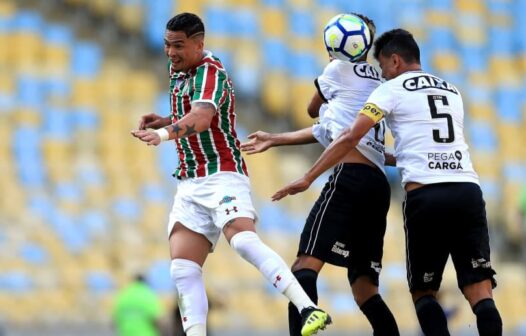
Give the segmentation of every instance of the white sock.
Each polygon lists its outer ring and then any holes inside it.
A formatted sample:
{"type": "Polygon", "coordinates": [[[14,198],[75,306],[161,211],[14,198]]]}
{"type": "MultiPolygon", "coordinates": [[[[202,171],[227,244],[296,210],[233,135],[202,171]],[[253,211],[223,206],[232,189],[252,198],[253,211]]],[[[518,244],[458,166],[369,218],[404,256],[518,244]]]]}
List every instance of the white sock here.
{"type": "MultiPolygon", "coordinates": [[[[192,261],[184,259],[173,259],[171,265],[171,277],[175,284],[178,296],[178,301],[183,327],[185,332],[194,326],[199,325],[205,326],[205,331],[208,309],[208,304],[205,287],[202,276],[202,269],[198,264],[192,261]]],[[[201,336],[206,335],[206,333],[202,333],[190,334],[201,336]]]]}
{"type": "Polygon", "coordinates": [[[188,328],[188,330],[186,330],[186,336],[206,336],[206,326],[202,324],[196,324],[188,328]]]}
{"type": "Polygon", "coordinates": [[[256,267],[264,276],[271,283],[293,303],[297,307],[299,311],[304,308],[310,306],[316,306],[301,287],[288,267],[279,255],[262,242],[256,233],[251,231],[244,231],[234,235],[230,240],[230,244],[239,254],[242,257],[256,267]]]}

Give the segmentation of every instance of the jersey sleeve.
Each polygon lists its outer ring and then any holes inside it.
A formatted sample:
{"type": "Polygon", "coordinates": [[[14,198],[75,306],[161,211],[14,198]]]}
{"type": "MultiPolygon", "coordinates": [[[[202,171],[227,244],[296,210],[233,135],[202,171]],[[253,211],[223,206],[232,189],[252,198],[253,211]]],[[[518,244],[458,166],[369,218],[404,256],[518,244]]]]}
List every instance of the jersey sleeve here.
{"type": "Polygon", "coordinates": [[[326,102],[332,98],[333,98],[335,94],[338,87],[338,77],[337,66],[336,61],[331,61],[325,68],[322,74],[317,78],[316,78],[314,82],[319,94],[323,99],[326,102]]]}
{"type": "Polygon", "coordinates": [[[377,87],[371,94],[363,107],[359,113],[367,116],[377,123],[392,111],[394,107],[392,92],[392,89],[389,87],[388,82],[386,82],[377,87]]]}
{"type": "Polygon", "coordinates": [[[227,80],[227,76],[225,72],[220,70],[216,67],[208,63],[206,63],[197,69],[194,81],[194,92],[192,96],[192,103],[197,102],[207,102],[213,104],[217,110],[221,97],[222,97],[224,85],[227,80]]]}

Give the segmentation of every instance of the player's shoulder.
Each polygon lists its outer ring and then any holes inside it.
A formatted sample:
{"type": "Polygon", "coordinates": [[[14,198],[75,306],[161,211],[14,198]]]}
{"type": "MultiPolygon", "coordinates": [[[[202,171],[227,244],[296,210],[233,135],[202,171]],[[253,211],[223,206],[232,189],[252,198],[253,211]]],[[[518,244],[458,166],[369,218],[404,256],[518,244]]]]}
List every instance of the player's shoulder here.
{"type": "Polygon", "coordinates": [[[206,50],[205,49],[203,57],[196,67],[198,69],[208,69],[212,68],[220,72],[222,72],[226,73],[226,70],[223,64],[219,58],[210,51],[206,50]]]}

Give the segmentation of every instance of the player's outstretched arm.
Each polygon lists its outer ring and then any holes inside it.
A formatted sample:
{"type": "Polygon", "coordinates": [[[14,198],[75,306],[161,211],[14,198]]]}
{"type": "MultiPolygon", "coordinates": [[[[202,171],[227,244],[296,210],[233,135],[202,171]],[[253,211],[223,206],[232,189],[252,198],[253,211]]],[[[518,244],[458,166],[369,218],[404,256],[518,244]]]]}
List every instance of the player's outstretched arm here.
{"type": "Polygon", "coordinates": [[[312,133],[312,127],[308,127],[297,131],[273,134],[261,131],[254,132],[248,136],[249,141],[241,144],[241,150],[249,155],[263,152],[272,147],[288,145],[296,145],[313,143],[317,142],[312,133]]]}
{"type": "Polygon", "coordinates": [[[391,153],[386,152],[384,153],[385,161],[385,166],[389,166],[396,167],[396,157],[391,153]]]}
{"type": "Polygon", "coordinates": [[[171,120],[170,116],[164,117],[158,115],[154,113],[148,113],[150,114],[143,115],[140,120],[138,128],[140,130],[144,130],[149,128],[154,129],[159,129],[159,128],[167,126],[171,124],[171,120]]]}
{"type": "Polygon", "coordinates": [[[375,121],[366,115],[360,114],[351,128],[346,129],[340,136],[327,147],[320,157],[308,172],[301,178],[291,183],[275,193],[272,197],[273,202],[279,200],[289,195],[293,195],[297,193],[302,192],[309,188],[313,181],[328,169],[337,164],[350,150],[354,149],[364,135],[375,125],[375,121]]]}
{"type": "Polygon", "coordinates": [[[210,126],[212,119],[216,112],[216,108],[213,104],[206,102],[194,102],[191,111],[177,122],[154,131],[148,130],[134,130],[130,132],[133,136],[150,145],[159,145],[161,141],[169,140],[186,137],[207,130],[210,126]]]}

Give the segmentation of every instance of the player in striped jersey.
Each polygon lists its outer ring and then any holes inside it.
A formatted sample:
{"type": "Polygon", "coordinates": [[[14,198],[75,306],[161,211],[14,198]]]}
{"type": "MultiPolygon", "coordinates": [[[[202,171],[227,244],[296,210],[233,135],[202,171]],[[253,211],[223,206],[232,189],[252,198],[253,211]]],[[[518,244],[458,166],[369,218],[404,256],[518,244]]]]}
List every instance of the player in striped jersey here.
{"type": "Polygon", "coordinates": [[[383,76],[388,80],[373,91],[353,125],[331,144],[305,176],[274,194],[275,200],[305,190],[318,175],[338,162],[348,151],[353,149],[364,135],[384,117],[395,139],[395,156],[402,175],[402,185],[406,191],[406,198],[403,204],[404,221],[406,236],[407,277],[417,316],[425,335],[449,336],[445,314],[436,297],[449,254],[456,270],[458,285],[476,315],[479,334],[483,336],[502,336],[502,320],[492,298],[492,289],[496,284],[490,258],[489,234],[484,201],[477,174],[473,169],[468,150],[463,134],[463,120],[464,114],[462,98],[457,88],[439,77],[422,71],[420,63],[420,50],[412,35],[403,29],[395,29],[380,36],[375,43],[375,58],[379,61],[383,76]]]}
{"type": "MultiPolygon", "coordinates": [[[[355,301],[369,321],[376,336],[399,336],[397,324],[392,313],[381,297],[378,290],[383,250],[383,241],[386,228],[386,218],[390,201],[390,188],[384,170],[384,137],[385,125],[382,121],[375,129],[371,129],[356,148],[341,159],[308,216],[301,236],[296,260],[292,266],[293,273],[312,299],[317,302],[317,277],[325,263],[347,268],[349,281],[355,301]],[[370,203],[374,204],[374,212],[371,213],[370,203]]],[[[333,59],[315,81],[317,92],[313,95],[307,111],[311,117],[319,117],[319,121],[311,127],[292,132],[274,134],[258,131],[249,136],[250,141],[241,146],[249,154],[262,152],[271,147],[319,142],[326,147],[353,123],[370,93],[382,83],[377,70],[366,61],[368,50],[356,63],[333,59]]],[[[289,328],[291,336],[300,335],[301,319],[292,303],[289,307],[289,328]]],[[[375,30],[374,22],[365,16],[355,14],[368,24],[373,41],[375,30]]],[[[389,164],[394,165],[392,155],[389,164]]]]}
{"type": "Polygon", "coordinates": [[[165,140],[175,140],[180,163],[174,175],[180,180],[168,224],[168,230],[171,259],[171,276],[175,283],[180,305],[183,324],[187,336],[206,336],[206,320],[208,305],[202,275],[202,267],[208,255],[214,248],[222,231],[230,244],[243,258],[255,266],[264,276],[272,284],[294,304],[303,317],[302,336],[312,335],[331,322],[330,316],[312,302],[281,258],[260,240],[255,231],[256,213],[252,204],[247,169],[240,152],[240,144],[235,131],[236,117],[232,84],[220,60],[204,48],[204,25],[198,16],[188,13],[181,13],[167,22],[165,36],[165,51],[169,59],[171,116],[167,117],[151,114],[143,116],[138,129],[131,134],[149,145],[158,145],[165,140]]]}

